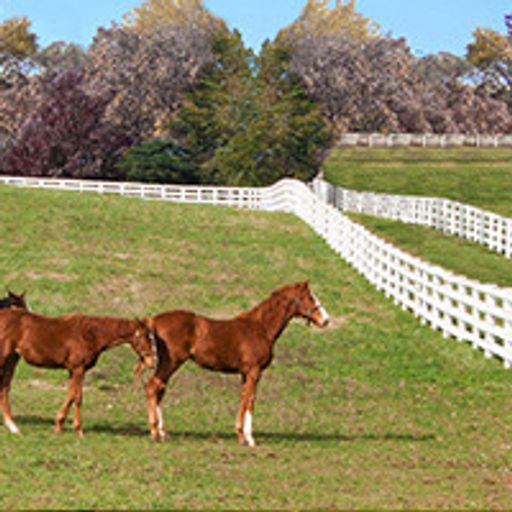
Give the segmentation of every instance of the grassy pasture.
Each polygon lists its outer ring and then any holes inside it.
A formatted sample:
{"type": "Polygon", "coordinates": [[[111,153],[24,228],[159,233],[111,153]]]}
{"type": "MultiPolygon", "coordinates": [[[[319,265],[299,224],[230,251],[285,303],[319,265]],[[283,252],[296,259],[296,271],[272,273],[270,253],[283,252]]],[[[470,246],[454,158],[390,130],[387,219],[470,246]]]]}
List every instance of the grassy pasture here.
{"type": "Polygon", "coordinates": [[[340,148],[331,152],[324,165],[326,180],[351,189],[386,193],[444,197],[512,217],[512,148],[442,148],[340,148]]]}
{"type": "Polygon", "coordinates": [[[256,403],[255,436],[259,445],[254,451],[237,445],[233,427],[239,392],[237,377],[209,373],[187,364],[176,376],[164,401],[166,421],[172,434],[169,443],[152,444],[147,436],[144,394],[130,379],[136,357],[125,346],[106,353],[86,378],[83,413],[86,438],[80,441],[70,427],[59,437],[52,433],[53,418],[65,395],[66,373],[40,370],[20,364],[12,386],[13,411],[24,436],[15,437],[0,429],[0,508],[319,508],[503,508],[509,506],[512,487],[512,376],[495,360],[488,361],[464,344],[442,338],[387,301],[332,252],[309,228],[292,216],[201,206],[184,206],[107,196],[0,188],[0,273],[3,285],[27,290],[32,309],[52,316],[80,310],[91,314],[142,315],[184,306],[210,315],[227,316],[249,307],[283,284],[308,278],[334,320],[325,331],[309,329],[301,322],[292,323],[278,342],[274,364],[264,373],[256,403]]]}
{"type": "MultiPolygon", "coordinates": [[[[512,148],[492,149],[460,148],[435,149],[414,148],[345,148],[333,151],[325,163],[325,176],[328,181],[351,189],[396,194],[405,194],[444,197],[495,212],[501,215],[512,217],[512,148]]],[[[512,286],[512,262],[480,245],[427,228],[361,215],[350,215],[353,219],[363,224],[377,234],[409,252],[453,271],[484,282],[490,282],[505,286],[512,286]]]]}

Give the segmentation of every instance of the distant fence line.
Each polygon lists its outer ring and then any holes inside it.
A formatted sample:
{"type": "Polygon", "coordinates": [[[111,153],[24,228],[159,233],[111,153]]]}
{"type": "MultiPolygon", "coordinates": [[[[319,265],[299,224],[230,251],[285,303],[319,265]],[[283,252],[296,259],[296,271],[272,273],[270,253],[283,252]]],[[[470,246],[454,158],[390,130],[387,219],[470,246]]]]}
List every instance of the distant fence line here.
{"type": "Polygon", "coordinates": [[[371,192],[360,192],[343,188],[320,179],[316,179],[314,185],[317,195],[343,212],[360,213],[403,222],[431,227],[448,234],[455,235],[485,246],[492,250],[510,258],[512,257],[512,219],[466,204],[444,198],[403,195],[396,195],[371,192]]]}
{"type": "Polygon", "coordinates": [[[121,194],[126,196],[179,202],[226,205],[271,211],[283,211],[295,214],[315,230],[328,244],[331,248],[377,288],[393,299],[395,303],[410,311],[424,323],[440,331],[445,335],[470,342],[474,348],[482,349],[486,357],[496,356],[502,359],[506,368],[512,367],[512,289],[482,283],[448,271],[438,266],[427,263],[400,250],[372,233],[363,226],[352,221],[332,205],[325,202],[321,190],[316,192],[298,180],[284,179],[272,186],[263,188],[240,188],[180,186],[168,186],[28,178],[0,177],[0,182],[15,186],[121,194]]]}
{"type": "Polygon", "coordinates": [[[478,134],[474,135],[458,134],[421,134],[399,133],[392,134],[370,133],[345,133],[340,136],[336,142],[336,146],[341,147],[352,147],[356,146],[377,147],[462,147],[480,147],[484,148],[499,147],[508,147],[512,148],[512,134],[490,135],[478,134]]]}

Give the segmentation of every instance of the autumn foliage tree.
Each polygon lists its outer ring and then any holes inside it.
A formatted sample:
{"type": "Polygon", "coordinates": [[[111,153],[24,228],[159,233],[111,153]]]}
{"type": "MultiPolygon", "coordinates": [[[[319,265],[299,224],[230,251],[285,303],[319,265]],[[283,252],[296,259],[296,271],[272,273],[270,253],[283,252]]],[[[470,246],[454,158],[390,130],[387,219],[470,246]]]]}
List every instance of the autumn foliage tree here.
{"type": "Polygon", "coordinates": [[[467,59],[472,64],[480,71],[481,75],[478,80],[478,85],[483,93],[504,101],[508,104],[510,110],[512,113],[512,30],[509,22],[508,29],[508,35],[504,35],[492,29],[478,27],[473,34],[474,39],[467,47],[467,59]]]}
{"type": "MultiPolygon", "coordinates": [[[[332,25],[330,30],[309,29],[305,37],[301,26],[313,27],[325,25],[332,15],[324,2],[311,2],[321,6],[318,10],[320,21],[313,17],[314,23],[305,24],[301,18],[290,28],[280,34],[274,44],[289,48],[291,52],[290,70],[300,76],[312,99],[320,104],[325,117],[336,132],[353,131],[461,133],[508,133],[512,131],[512,118],[505,104],[485,94],[478,94],[478,90],[465,82],[461,66],[457,69],[454,60],[444,55],[426,60],[416,58],[403,38],[396,39],[389,36],[383,36],[374,31],[353,34],[353,30],[346,29],[341,21],[332,25]],[[293,29],[296,23],[301,30],[293,29]]],[[[333,10],[341,16],[343,3],[338,2],[333,10]]],[[[355,5],[351,2],[344,7],[350,8],[347,13],[351,13],[355,5]]]]}
{"type": "Polygon", "coordinates": [[[110,99],[108,96],[91,95],[87,90],[87,80],[84,74],[76,71],[66,71],[54,79],[39,83],[41,100],[23,124],[18,137],[9,143],[2,160],[2,169],[4,173],[16,175],[20,174],[32,176],[65,176],[78,178],[113,177],[109,172],[112,167],[112,163],[118,159],[120,151],[130,143],[125,134],[121,133],[105,120],[104,113],[110,99]]]}
{"type": "Polygon", "coordinates": [[[33,57],[38,48],[36,35],[30,30],[31,24],[30,20],[25,17],[15,17],[0,23],[0,90],[9,88],[21,82],[24,83],[27,81],[27,72],[32,67],[31,57],[33,57]]]}
{"type": "Polygon", "coordinates": [[[369,18],[365,17],[355,9],[355,0],[349,0],[346,4],[341,0],[337,0],[334,7],[329,7],[330,0],[307,0],[305,6],[297,19],[290,25],[279,32],[276,38],[277,43],[300,39],[317,38],[323,36],[334,36],[342,34],[354,41],[363,42],[377,35],[380,27],[369,18]]]}
{"type": "Polygon", "coordinates": [[[125,23],[127,27],[141,34],[147,34],[153,32],[158,26],[185,27],[191,27],[198,28],[210,34],[214,34],[227,33],[228,30],[224,20],[216,16],[205,7],[202,0],[147,0],[138,7],[134,7],[129,13],[124,16],[125,23]]]}
{"type": "Polygon", "coordinates": [[[122,24],[99,29],[89,49],[58,41],[40,49],[27,18],[15,18],[0,24],[0,152],[7,139],[8,143],[0,161],[2,172],[57,176],[126,178],[148,180],[254,185],[271,183],[282,177],[291,176],[306,180],[315,174],[330,143],[332,133],[350,132],[512,133],[512,32],[505,35],[481,27],[476,30],[466,58],[443,52],[421,58],[415,57],[404,39],[381,35],[378,25],[355,10],[355,0],[308,0],[296,21],[279,32],[274,41],[265,43],[258,56],[244,46],[240,33],[228,29],[225,22],[206,9],[203,0],[147,0],[126,15],[122,24]]]}
{"type": "Polygon", "coordinates": [[[159,128],[180,105],[184,93],[193,87],[199,72],[212,58],[210,47],[210,35],[201,28],[162,25],[155,28],[152,32],[142,35],[128,28],[114,26],[109,29],[99,29],[89,50],[87,72],[94,90],[112,94],[112,99],[106,111],[106,117],[108,121],[120,127],[136,142],[158,134],[159,128]]]}

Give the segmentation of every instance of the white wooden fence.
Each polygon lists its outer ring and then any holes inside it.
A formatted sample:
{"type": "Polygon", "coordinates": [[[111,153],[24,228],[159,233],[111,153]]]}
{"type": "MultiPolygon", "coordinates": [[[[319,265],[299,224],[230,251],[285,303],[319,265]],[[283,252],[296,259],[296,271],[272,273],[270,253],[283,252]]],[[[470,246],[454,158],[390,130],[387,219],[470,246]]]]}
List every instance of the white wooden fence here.
{"type": "Polygon", "coordinates": [[[344,212],[361,213],[408,223],[431,227],[452,235],[456,235],[486,246],[490,249],[504,255],[508,258],[512,258],[512,219],[469,205],[448,199],[433,197],[398,195],[368,192],[359,192],[339,187],[320,179],[315,179],[314,186],[316,193],[327,202],[344,212]]]}
{"type": "Polygon", "coordinates": [[[477,134],[473,135],[457,134],[421,134],[399,133],[392,134],[370,133],[347,133],[341,135],[336,144],[339,147],[352,147],[356,146],[379,147],[408,147],[412,146],[423,147],[461,147],[465,146],[482,147],[512,147],[512,134],[492,135],[477,134]]]}
{"type": "Polygon", "coordinates": [[[172,201],[206,203],[294,213],[314,229],[335,251],[388,297],[392,298],[396,304],[410,311],[423,322],[449,336],[472,343],[473,347],[482,349],[486,357],[499,356],[507,369],[512,366],[512,289],[486,284],[457,275],[404,253],[349,219],[333,206],[325,202],[303,183],[295,180],[283,180],[268,188],[232,188],[165,186],[62,180],[0,177],[0,182],[18,186],[121,194],[129,196],[172,201]]]}

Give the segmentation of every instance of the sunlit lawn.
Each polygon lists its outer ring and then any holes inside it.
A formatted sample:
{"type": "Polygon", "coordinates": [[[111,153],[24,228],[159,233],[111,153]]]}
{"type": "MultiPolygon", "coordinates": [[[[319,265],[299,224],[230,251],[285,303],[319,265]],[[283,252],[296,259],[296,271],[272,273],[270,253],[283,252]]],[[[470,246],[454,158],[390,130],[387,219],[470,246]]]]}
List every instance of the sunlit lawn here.
{"type": "MultiPolygon", "coordinates": [[[[448,198],[512,217],[512,149],[449,148],[445,149],[401,148],[390,149],[370,148],[343,149],[333,151],[325,164],[327,180],[350,189],[397,194],[406,194],[448,198]]],[[[351,217],[394,244],[415,255],[453,271],[484,282],[495,283],[504,286],[512,286],[512,261],[482,246],[455,236],[446,235],[433,229],[368,216],[351,214],[351,217]]]]}
{"type": "Polygon", "coordinates": [[[17,437],[0,430],[0,508],[289,508],[507,508],[512,490],[512,378],[497,360],[488,360],[467,345],[444,339],[387,301],[332,252],[309,228],[292,216],[200,206],[184,206],[104,196],[0,188],[0,270],[4,286],[26,291],[33,310],[54,316],[79,310],[92,314],[143,315],[180,307],[222,317],[247,309],[280,285],[308,278],[334,320],[326,331],[309,329],[301,322],[292,323],[277,343],[274,363],[265,373],[259,388],[255,419],[256,450],[238,447],[233,427],[239,392],[239,379],[185,366],[176,376],[165,399],[165,417],[172,437],[168,443],[152,444],[147,434],[144,392],[131,381],[136,358],[126,346],[105,354],[86,380],[83,415],[86,438],[79,440],[70,427],[59,437],[52,433],[52,420],[65,395],[65,372],[38,370],[21,363],[12,386],[13,411],[24,436],[17,437]]]}

